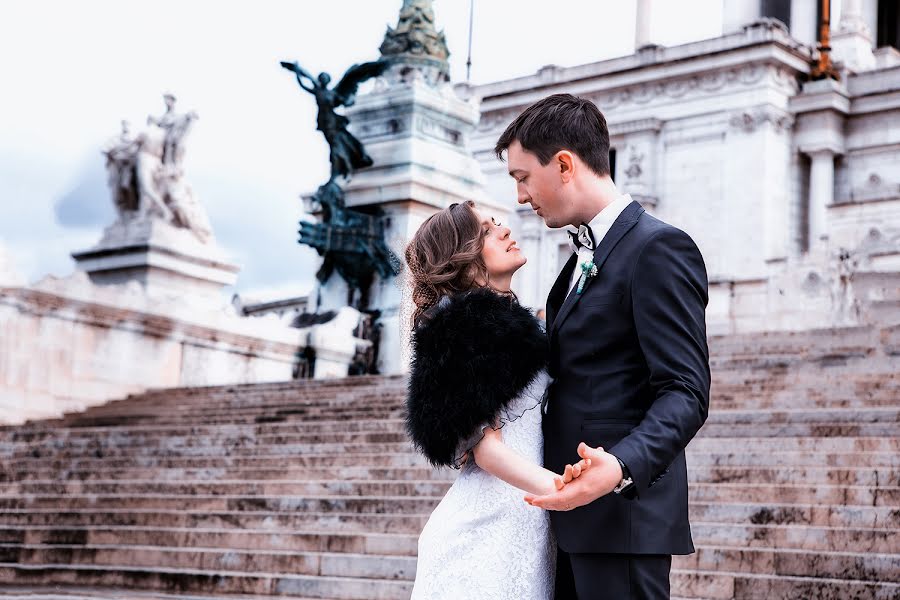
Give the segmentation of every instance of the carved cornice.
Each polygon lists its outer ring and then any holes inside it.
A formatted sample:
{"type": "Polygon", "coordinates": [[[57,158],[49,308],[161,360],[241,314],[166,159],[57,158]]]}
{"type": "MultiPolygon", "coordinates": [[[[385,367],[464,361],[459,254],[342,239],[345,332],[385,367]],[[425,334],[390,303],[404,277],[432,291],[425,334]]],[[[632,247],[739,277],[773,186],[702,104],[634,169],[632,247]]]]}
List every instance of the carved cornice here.
{"type": "MultiPolygon", "coordinates": [[[[792,96],[799,92],[799,85],[793,71],[782,65],[754,63],[677,78],[673,78],[594,92],[579,92],[580,96],[590,99],[605,113],[609,110],[634,108],[665,100],[695,100],[715,96],[732,90],[737,91],[759,85],[768,79],[769,84],[785,95],[792,96]]],[[[529,103],[494,111],[484,111],[479,126],[479,131],[490,131],[504,127],[516,117],[529,103]]],[[[558,91],[548,87],[547,94],[566,91],[563,84],[558,91]]]]}

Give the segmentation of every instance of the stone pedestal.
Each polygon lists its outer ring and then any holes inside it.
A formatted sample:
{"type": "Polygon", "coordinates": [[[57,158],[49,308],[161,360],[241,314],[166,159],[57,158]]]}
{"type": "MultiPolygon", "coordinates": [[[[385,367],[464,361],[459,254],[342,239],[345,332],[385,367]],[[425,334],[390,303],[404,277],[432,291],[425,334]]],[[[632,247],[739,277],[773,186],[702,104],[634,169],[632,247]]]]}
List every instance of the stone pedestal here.
{"type": "Polygon", "coordinates": [[[161,220],[120,221],[107,228],[101,241],[93,248],[72,254],[79,270],[86,272],[95,285],[116,285],[135,280],[149,297],[177,297],[192,301],[220,303],[220,293],[223,287],[234,284],[239,268],[230,262],[223,251],[212,241],[201,242],[189,229],[175,227],[161,220]]]}

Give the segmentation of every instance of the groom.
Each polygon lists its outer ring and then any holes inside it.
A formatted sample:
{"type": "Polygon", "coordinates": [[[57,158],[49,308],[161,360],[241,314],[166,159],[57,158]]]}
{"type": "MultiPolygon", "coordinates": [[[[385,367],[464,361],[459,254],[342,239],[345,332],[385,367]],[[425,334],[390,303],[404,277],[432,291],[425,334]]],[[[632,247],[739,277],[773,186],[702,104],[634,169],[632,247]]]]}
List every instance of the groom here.
{"type": "Polygon", "coordinates": [[[530,106],[509,125],[494,147],[499,159],[505,153],[510,175],[516,180],[519,204],[529,204],[550,228],[573,226],[579,231],[570,233],[573,252],[549,293],[546,310],[553,378],[544,418],[544,465],[556,473],[582,457],[591,457],[595,465],[555,495],[525,498],[533,505],[552,510],[551,521],[558,543],[556,600],[643,599],[669,598],[671,555],[694,552],[688,518],[687,479],[684,449],[707,418],[710,378],[705,322],[707,279],[703,258],[689,235],[647,214],[639,203],[619,193],[610,175],[608,130],[603,115],[591,101],[566,94],[554,94],[530,106]]]}

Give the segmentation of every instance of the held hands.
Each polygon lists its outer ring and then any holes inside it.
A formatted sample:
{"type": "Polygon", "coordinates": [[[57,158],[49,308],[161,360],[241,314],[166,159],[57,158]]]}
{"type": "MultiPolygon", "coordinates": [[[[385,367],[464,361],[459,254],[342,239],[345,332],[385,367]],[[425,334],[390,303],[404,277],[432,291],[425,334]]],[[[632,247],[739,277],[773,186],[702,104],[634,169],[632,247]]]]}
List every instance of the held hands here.
{"type": "MultiPolygon", "coordinates": [[[[587,461],[593,466],[588,470],[580,469],[576,482],[572,479],[566,482],[563,476],[563,486],[557,485],[557,492],[541,496],[530,494],[525,497],[525,501],[530,505],[548,510],[567,511],[587,504],[611,492],[622,479],[622,471],[617,459],[600,448],[592,448],[582,442],[578,448],[578,454],[583,458],[576,467],[587,461]]],[[[574,476],[575,467],[571,467],[574,476]]],[[[566,472],[571,468],[567,465],[566,472]]]]}
{"type": "Polygon", "coordinates": [[[555,475],[553,479],[556,490],[558,491],[562,490],[565,486],[581,476],[584,473],[588,470],[592,463],[592,458],[583,458],[579,462],[574,465],[566,464],[563,475],[555,475]]]}

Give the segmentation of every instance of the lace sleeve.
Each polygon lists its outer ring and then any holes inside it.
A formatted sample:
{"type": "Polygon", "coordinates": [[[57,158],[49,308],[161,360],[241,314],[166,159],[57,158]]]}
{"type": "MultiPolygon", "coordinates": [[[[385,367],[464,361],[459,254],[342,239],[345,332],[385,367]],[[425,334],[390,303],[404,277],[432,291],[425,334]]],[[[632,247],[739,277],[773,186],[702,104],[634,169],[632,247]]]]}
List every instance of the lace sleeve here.
{"type": "Polygon", "coordinates": [[[505,408],[501,409],[497,416],[495,423],[485,422],[477,426],[469,437],[461,441],[457,448],[453,462],[452,467],[456,469],[462,468],[468,460],[473,460],[471,453],[474,448],[485,436],[484,431],[489,427],[498,430],[522,417],[528,411],[542,407],[549,391],[548,383],[552,380],[546,372],[542,372],[517,401],[505,408]],[[467,461],[463,460],[468,452],[467,461]]]}

